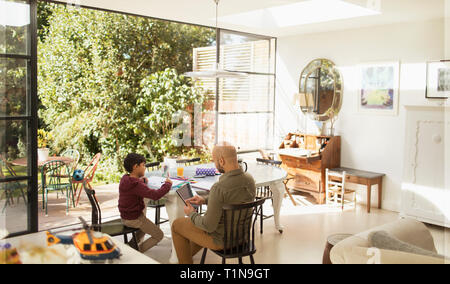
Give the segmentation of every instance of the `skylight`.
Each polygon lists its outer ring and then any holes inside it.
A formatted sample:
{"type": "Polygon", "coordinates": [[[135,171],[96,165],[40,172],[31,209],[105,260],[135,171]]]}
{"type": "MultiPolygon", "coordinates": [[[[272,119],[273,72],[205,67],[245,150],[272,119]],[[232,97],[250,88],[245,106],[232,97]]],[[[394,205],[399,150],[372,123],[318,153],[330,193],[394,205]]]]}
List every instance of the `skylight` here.
{"type": "Polygon", "coordinates": [[[337,20],[368,16],[379,15],[380,11],[375,10],[340,0],[308,0],[292,4],[284,5],[237,14],[221,17],[219,21],[256,28],[266,27],[265,28],[298,26],[303,25],[326,22],[337,20]]]}

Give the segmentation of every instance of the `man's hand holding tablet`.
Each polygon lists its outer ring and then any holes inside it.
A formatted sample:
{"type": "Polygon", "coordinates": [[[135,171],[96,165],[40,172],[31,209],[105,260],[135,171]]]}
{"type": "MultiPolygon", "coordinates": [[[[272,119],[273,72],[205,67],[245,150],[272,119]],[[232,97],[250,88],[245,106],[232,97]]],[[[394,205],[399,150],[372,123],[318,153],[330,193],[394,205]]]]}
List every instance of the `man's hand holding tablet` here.
{"type": "Polygon", "coordinates": [[[200,205],[205,204],[205,199],[200,196],[197,195],[193,197],[186,200],[185,199],[186,203],[194,204],[195,205],[200,205]]]}
{"type": "Polygon", "coordinates": [[[188,216],[192,213],[197,211],[195,209],[195,207],[194,209],[190,203],[186,201],[185,203],[188,205],[185,205],[184,210],[184,211],[187,217],[188,216]]]}
{"type": "Polygon", "coordinates": [[[196,209],[190,204],[199,205],[205,204],[205,199],[200,196],[197,195],[193,197],[185,200],[186,207],[185,205],[184,210],[184,211],[187,217],[188,216],[193,212],[196,212],[196,209]]]}

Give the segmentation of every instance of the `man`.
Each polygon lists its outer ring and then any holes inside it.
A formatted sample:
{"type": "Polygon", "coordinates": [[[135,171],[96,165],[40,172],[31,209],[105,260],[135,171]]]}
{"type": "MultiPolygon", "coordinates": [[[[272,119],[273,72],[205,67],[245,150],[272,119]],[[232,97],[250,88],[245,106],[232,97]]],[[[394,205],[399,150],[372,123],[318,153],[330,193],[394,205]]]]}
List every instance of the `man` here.
{"type": "Polygon", "coordinates": [[[218,182],[213,185],[208,196],[204,197],[196,196],[187,200],[184,211],[188,218],[180,218],[174,221],[172,225],[172,237],[178,258],[180,264],[193,264],[193,259],[191,258],[203,248],[208,248],[214,250],[221,250],[225,247],[223,243],[224,227],[222,216],[222,206],[228,204],[240,204],[254,201],[256,193],[255,181],[250,174],[244,172],[239,165],[237,155],[236,148],[228,143],[223,142],[215,146],[213,150],[212,157],[217,169],[223,174],[220,178],[218,182]],[[209,204],[204,217],[197,213],[191,204],[201,205],[202,204],[209,204]]]}

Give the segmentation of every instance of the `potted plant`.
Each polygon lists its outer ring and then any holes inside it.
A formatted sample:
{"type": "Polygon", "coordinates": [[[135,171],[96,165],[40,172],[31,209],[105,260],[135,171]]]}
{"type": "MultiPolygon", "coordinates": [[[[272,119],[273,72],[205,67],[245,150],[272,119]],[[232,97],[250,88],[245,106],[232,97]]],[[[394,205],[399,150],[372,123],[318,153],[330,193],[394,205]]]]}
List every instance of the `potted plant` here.
{"type": "Polygon", "coordinates": [[[51,134],[48,132],[42,129],[39,129],[38,132],[38,160],[41,162],[45,161],[48,159],[49,155],[49,149],[48,147],[49,141],[51,138],[51,134]]]}

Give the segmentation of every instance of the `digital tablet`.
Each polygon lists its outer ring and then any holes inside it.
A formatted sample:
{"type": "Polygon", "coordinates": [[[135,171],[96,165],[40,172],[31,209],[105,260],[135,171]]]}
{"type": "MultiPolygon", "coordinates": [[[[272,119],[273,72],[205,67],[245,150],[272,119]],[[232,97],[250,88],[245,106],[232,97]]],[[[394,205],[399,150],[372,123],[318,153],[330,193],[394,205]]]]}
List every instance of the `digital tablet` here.
{"type": "MultiPolygon", "coordinates": [[[[179,187],[176,191],[176,192],[178,195],[183,201],[186,206],[187,206],[186,200],[191,198],[195,196],[194,195],[190,183],[185,183],[185,184],[179,187]]],[[[197,210],[199,206],[194,204],[191,204],[193,208],[197,210]]]]}

